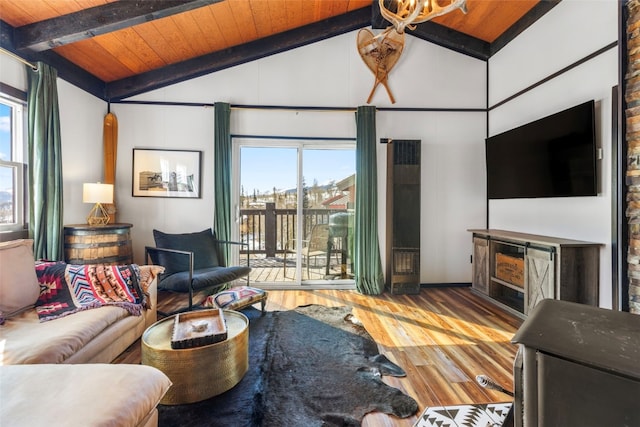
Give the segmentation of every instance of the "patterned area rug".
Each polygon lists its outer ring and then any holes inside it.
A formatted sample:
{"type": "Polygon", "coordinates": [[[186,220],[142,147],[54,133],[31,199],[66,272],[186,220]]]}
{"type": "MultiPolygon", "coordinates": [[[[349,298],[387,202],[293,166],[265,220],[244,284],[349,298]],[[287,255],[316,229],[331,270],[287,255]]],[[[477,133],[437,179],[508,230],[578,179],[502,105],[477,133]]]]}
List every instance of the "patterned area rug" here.
{"type": "Polygon", "coordinates": [[[249,319],[249,370],[241,381],[231,390],[203,401],[186,405],[158,405],[160,427],[360,427],[363,418],[368,412],[377,411],[404,418],[417,414],[418,406],[413,398],[383,382],[381,375],[405,376],[404,370],[379,353],[377,345],[365,329],[352,316],[350,307],[329,307],[310,305],[291,310],[267,312],[263,315],[253,307],[242,311],[249,319]]]}
{"type": "Polygon", "coordinates": [[[512,405],[511,401],[505,403],[497,403],[466,405],[456,405],[426,408],[413,427],[502,427],[512,405]]]}

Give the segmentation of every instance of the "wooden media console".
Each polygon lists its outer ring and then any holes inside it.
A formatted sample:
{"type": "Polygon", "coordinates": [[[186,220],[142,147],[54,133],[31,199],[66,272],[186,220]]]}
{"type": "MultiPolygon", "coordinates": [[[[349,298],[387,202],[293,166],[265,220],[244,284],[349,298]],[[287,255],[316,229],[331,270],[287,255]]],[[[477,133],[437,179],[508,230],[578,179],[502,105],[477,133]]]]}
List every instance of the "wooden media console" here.
{"type": "Polygon", "coordinates": [[[473,268],[472,287],[474,291],[522,317],[526,317],[531,310],[543,299],[555,299],[599,306],[599,255],[601,244],[561,238],[490,229],[472,229],[473,237],[473,268]]]}

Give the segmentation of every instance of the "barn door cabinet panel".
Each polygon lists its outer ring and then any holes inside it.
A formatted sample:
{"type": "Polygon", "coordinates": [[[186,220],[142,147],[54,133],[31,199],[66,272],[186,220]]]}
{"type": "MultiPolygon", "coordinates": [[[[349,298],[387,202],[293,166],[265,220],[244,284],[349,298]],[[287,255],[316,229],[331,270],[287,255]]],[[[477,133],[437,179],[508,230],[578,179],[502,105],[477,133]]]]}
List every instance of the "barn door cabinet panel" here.
{"type": "Polygon", "coordinates": [[[555,283],[555,251],[527,248],[525,256],[525,273],[527,285],[525,299],[525,305],[527,308],[528,313],[543,299],[556,299],[554,281],[555,283]]]}
{"type": "Polygon", "coordinates": [[[507,309],[524,317],[543,299],[552,299],[568,301],[597,306],[599,297],[599,258],[600,244],[589,242],[501,230],[484,230],[472,229],[473,237],[473,266],[472,289],[507,309]]]}
{"type": "Polygon", "coordinates": [[[489,277],[489,239],[485,238],[475,237],[473,239],[473,271],[472,286],[474,290],[486,294],[488,293],[489,277]]]}

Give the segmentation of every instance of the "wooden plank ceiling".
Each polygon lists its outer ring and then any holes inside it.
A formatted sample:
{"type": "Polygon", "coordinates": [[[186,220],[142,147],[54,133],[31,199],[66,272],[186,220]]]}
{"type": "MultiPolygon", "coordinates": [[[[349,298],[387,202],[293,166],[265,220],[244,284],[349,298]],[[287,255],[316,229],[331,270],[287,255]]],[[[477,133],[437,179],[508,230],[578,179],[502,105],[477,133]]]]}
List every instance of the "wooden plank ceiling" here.
{"type": "MultiPolygon", "coordinates": [[[[127,97],[365,27],[384,28],[389,24],[380,17],[377,0],[140,0],[136,1],[90,0],[1,0],[0,5],[0,46],[32,61],[41,60],[57,68],[61,77],[105,100],[115,100],[127,97]]],[[[412,35],[474,57],[485,60],[554,6],[561,0],[467,0],[468,14],[458,10],[418,26],[412,35]]]]}

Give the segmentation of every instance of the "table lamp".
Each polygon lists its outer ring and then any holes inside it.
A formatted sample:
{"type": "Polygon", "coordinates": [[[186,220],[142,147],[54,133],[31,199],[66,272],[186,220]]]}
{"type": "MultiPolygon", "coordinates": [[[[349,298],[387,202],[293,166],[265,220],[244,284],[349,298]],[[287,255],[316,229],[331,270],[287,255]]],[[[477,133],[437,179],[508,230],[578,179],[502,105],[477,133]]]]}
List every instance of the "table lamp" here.
{"type": "Polygon", "coordinates": [[[97,225],[104,225],[108,224],[109,220],[108,214],[102,205],[113,203],[113,184],[91,183],[83,183],[83,203],[95,203],[87,218],[87,223],[92,226],[97,225]]]}

